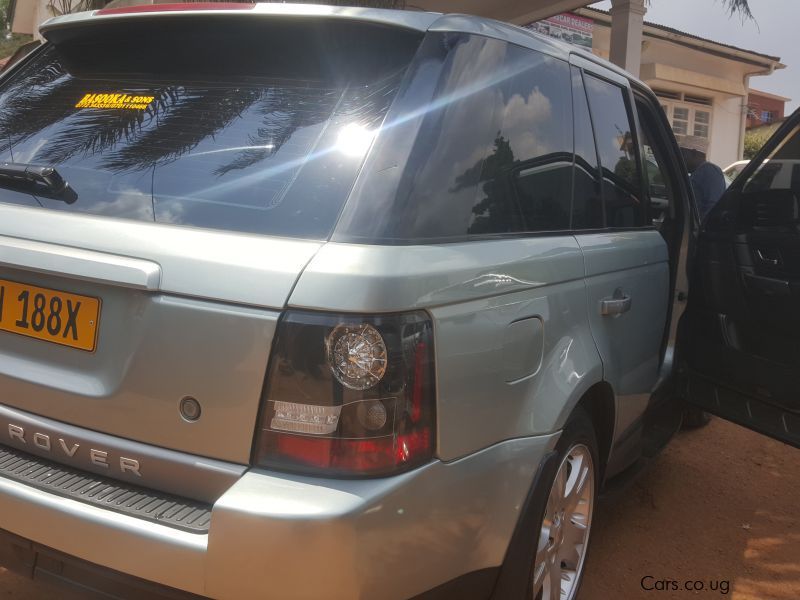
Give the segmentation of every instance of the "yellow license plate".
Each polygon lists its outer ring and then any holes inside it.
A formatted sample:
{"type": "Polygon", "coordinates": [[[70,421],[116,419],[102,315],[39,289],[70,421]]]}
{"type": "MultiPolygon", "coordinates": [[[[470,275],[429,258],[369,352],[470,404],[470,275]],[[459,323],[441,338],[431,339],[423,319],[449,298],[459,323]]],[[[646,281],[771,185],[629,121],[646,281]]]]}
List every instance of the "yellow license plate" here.
{"type": "Polygon", "coordinates": [[[101,303],[100,299],[0,279],[0,330],[10,332],[88,351],[94,351],[96,343],[101,303]]]}

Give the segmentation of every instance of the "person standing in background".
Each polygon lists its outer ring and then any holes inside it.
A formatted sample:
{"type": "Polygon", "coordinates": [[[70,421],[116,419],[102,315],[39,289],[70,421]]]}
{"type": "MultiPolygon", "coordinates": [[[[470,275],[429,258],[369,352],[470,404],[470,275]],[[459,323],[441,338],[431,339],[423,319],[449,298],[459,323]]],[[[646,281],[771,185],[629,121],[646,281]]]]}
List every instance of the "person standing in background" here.
{"type": "Polygon", "coordinates": [[[717,203],[727,187],[723,172],[719,166],[707,161],[706,156],[705,140],[694,141],[687,136],[680,148],[690,175],[690,179],[694,194],[701,222],[717,203]]]}

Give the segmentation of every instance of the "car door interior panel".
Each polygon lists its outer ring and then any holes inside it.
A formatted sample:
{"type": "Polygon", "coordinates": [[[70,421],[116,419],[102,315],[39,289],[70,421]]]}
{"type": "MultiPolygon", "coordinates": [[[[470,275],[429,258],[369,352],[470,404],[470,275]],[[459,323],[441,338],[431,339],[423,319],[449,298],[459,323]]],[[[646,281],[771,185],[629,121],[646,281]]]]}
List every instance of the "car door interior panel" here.
{"type": "Polygon", "coordinates": [[[796,113],[732,185],[701,226],[691,273],[691,293],[685,321],[681,327],[688,372],[687,396],[690,401],[711,412],[800,447],[800,399],[796,387],[800,356],[800,180],[800,132],[796,113]]]}

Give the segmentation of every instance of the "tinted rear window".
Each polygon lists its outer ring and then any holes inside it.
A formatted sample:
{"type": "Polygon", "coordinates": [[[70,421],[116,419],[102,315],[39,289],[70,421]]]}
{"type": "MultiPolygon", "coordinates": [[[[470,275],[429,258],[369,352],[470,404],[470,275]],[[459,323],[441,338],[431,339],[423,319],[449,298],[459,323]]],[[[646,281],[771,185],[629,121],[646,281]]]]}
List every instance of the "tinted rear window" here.
{"type": "Polygon", "coordinates": [[[327,238],[349,192],[375,129],[379,127],[419,41],[403,31],[348,25],[334,31],[317,23],[314,28],[284,27],[272,31],[221,27],[184,31],[156,32],[156,38],[170,41],[139,46],[147,51],[134,52],[126,40],[137,32],[117,32],[111,37],[80,39],[47,48],[31,60],[0,88],[0,161],[55,167],[78,195],[72,205],[25,189],[0,189],[0,201],[19,204],[162,223],[316,239],[327,238]],[[317,43],[297,44],[303,33],[317,43]]]}

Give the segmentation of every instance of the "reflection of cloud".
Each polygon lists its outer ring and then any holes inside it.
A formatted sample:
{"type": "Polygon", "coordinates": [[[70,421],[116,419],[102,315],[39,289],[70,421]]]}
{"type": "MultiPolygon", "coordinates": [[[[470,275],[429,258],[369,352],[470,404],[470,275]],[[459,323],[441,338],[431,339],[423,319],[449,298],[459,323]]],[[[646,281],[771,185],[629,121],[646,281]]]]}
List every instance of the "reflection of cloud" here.
{"type": "Polygon", "coordinates": [[[89,206],[84,206],[83,209],[94,214],[147,221],[154,220],[151,194],[143,192],[134,188],[122,188],[117,192],[117,196],[112,198],[107,197],[99,199],[89,206]]]}
{"type": "Polygon", "coordinates": [[[503,131],[511,133],[510,140],[511,147],[516,157],[534,157],[548,154],[554,151],[552,147],[552,136],[546,134],[547,128],[551,127],[553,113],[551,100],[536,86],[527,98],[519,94],[515,94],[506,104],[503,125],[503,131]]]}
{"type": "Polygon", "coordinates": [[[170,202],[164,206],[160,202],[158,206],[158,217],[157,219],[159,223],[174,224],[183,224],[185,221],[186,207],[183,203],[177,202],[170,202]]]}

